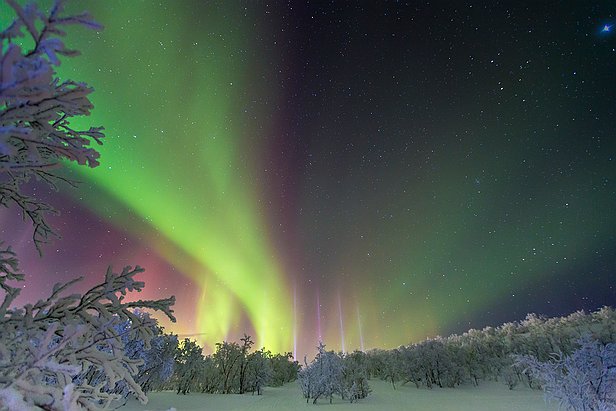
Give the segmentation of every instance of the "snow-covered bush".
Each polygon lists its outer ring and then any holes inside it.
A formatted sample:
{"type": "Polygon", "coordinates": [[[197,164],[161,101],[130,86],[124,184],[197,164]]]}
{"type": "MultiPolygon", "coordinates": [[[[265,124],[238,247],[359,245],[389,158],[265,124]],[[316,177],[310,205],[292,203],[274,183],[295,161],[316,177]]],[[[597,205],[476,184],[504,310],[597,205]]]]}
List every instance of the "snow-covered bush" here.
{"type": "MultiPolygon", "coordinates": [[[[176,335],[170,334],[164,334],[156,319],[150,317],[149,313],[136,310],[134,312],[144,323],[148,323],[153,336],[150,341],[148,349],[145,341],[141,339],[129,338],[129,330],[135,326],[132,322],[126,321],[116,326],[116,330],[122,337],[125,355],[132,360],[141,360],[142,364],[139,367],[135,380],[140,386],[145,393],[154,390],[159,390],[163,388],[166,381],[168,381],[172,375],[174,370],[176,349],[178,345],[178,340],[176,335]]],[[[120,394],[124,397],[128,396],[129,392],[128,387],[124,382],[119,382],[111,392],[120,394]]]]}
{"type": "Polygon", "coordinates": [[[270,361],[271,353],[263,348],[248,354],[246,364],[247,362],[246,391],[250,391],[254,394],[261,395],[263,387],[269,384],[272,376],[272,365],[270,361]]]}
{"type": "MultiPolygon", "coordinates": [[[[7,294],[0,309],[0,406],[6,405],[9,409],[28,410],[37,407],[49,410],[107,409],[123,396],[112,391],[120,381],[144,403],[148,399],[135,379],[141,360],[129,358],[125,352],[124,338],[141,340],[148,349],[153,335],[151,318],[134,314],[134,309],[147,309],[160,310],[175,322],[170,306],[174,304],[174,298],[154,301],[139,300],[130,302],[124,301],[129,292],[142,290],[145,283],[135,280],[135,275],[144,271],[141,267],[127,267],[118,275],[110,269],[106,272],[105,281],[84,293],[65,295],[68,288],[81,279],[64,284],[56,284],[49,298],[18,308],[8,308],[15,294],[7,294]],[[94,378],[75,378],[80,374],[89,369],[94,378]],[[130,329],[120,331],[118,325],[127,321],[131,323],[130,329]],[[16,409],[9,404],[21,404],[16,409]]],[[[2,260],[0,267],[8,265],[2,260]]]]}
{"type": "Polygon", "coordinates": [[[591,338],[587,335],[578,340],[579,348],[570,355],[553,354],[551,359],[547,361],[541,361],[534,356],[526,355],[516,357],[516,365],[525,368],[532,376],[540,382],[548,397],[557,401],[560,407],[576,411],[599,411],[616,410],[616,344],[612,343],[604,344],[591,338]]]}
{"type": "Polygon", "coordinates": [[[270,359],[272,374],[269,385],[274,386],[279,386],[296,380],[300,367],[298,362],[293,360],[293,355],[289,352],[282,354],[275,354],[270,357],[270,359]]]}
{"type": "MultiPolygon", "coordinates": [[[[403,374],[403,369],[404,365],[402,361],[402,346],[400,349],[388,350],[374,349],[367,352],[367,369],[369,376],[376,377],[389,382],[392,384],[393,389],[396,389],[395,383],[400,380],[400,379],[403,374]]],[[[423,370],[421,370],[422,374],[423,376],[423,370]]]]}
{"type": "Polygon", "coordinates": [[[343,368],[342,375],[343,379],[342,383],[344,392],[344,397],[353,402],[367,397],[371,391],[368,381],[367,361],[366,354],[360,351],[355,351],[343,356],[343,368]]]}
{"type": "Polygon", "coordinates": [[[175,363],[175,351],[178,345],[178,339],[176,335],[170,334],[164,334],[159,327],[156,334],[150,342],[150,349],[142,352],[140,357],[144,362],[139,368],[138,374],[136,380],[139,384],[144,392],[162,390],[167,382],[173,375],[175,363]]]}
{"type": "Polygon", "coordinates": [[[214,361],[211,356],[206,356],[202,360],[198,369],[198,373],[196,378],[197,386],[197,390],[202,393],[217,393],[219,389],[220,385],[220,374],[216,366],[214,361]]]}

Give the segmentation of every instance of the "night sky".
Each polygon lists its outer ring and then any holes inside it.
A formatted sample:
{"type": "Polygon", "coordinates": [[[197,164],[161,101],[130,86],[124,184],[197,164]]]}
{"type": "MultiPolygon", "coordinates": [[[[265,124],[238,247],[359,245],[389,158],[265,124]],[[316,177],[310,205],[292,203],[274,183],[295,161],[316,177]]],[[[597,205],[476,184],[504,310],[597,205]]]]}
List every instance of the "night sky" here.
{"type": "MultiPolygon", "coordinates": [[[[135,1],[75,1],[75,10],[88,9],[105,28],[101,33],[71,28],[66,44],[83,52],[79,58],[65,60],[58,74],[93,85],[94,114],[78,124],[105,126],[107,136],[99,169],[70,168],[70,176],[83,182],[77,190],[64,186],[58,194],[36,185],[29,187],[36,196],[49,199],[62,213],[51,220],[63,237],[46,246],[40,259],[31,242],[32,229],[13,209],[0,211],[1,237],[19,251],[27,280],[20,303],[46,295],[52,284],[85,274],[84,288],[102,279],[108,263],[118,270],[126,264],[145,266],[146,298],[177,295],[177,324],[164,323],[169,331],[196,337],[210,352],[215,342],[251,334],[261,347],[303,355],[313,353],[319,339],[335,350],[390,348],[431,337],[522,319],[529,311],[551,316],[616,304],[616,2],[610,1],[363,2],[135,1]]],[[[7,6],[2,4],[2,21],[6,22],[7,6]]]]}

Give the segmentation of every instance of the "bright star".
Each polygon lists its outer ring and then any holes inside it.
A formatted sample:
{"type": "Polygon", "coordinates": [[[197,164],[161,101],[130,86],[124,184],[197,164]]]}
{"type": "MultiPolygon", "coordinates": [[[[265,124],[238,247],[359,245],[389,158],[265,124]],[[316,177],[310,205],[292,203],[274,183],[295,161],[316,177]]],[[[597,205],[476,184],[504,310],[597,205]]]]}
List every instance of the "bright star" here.
{"type": "Polygon", "coordinates": [[[602,29],[602,32],[610,32],[613,25],[604,25],[602,29]]]}

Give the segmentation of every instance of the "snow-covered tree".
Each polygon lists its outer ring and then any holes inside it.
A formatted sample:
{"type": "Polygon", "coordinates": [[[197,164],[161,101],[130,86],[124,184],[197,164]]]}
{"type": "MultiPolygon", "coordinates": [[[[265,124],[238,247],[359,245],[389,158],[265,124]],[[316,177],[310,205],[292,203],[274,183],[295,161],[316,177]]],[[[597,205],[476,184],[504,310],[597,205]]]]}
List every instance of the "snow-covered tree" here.
{"type": "Polygon", "coordinates": [[[61,80],[55,76],[53,67],[60,65],[60,56],[74,56],[80,53],[66,47],[62,39],[66,25],[79,25],[93,29],[102,28],[86,13],[75,15],[63,15],[63,1],[56,1],[48,13],[39,10],[35,2],[22,7],[16,0],[5,0],[18,17],[0,33],[0,124],[0,204],[7,207],[12,204],[20,208],[24,219],[29,219],[34,226],[33,241],[41,253],[41,244],[56,234],[46,220],[46,214],[55,212],[52,206],[24,192],[24,185],[34,177],[49,184],[53,189],[59,181],[75,184],[56,172],[64,160],[74,161],[81,165],[96,167],[98,163],[99,153],[89,145],[93,142],[101,144],[102,127],[91,127],[87,130],[77,130],[70,125],[72,117],[88,115],[93,107],[88,97],[93,90],[87,84],[69,80],[61,80]],[[32,48],[24,48],[23,44],[30,44],[32,48]],[[25,36],[31,41],[18,39],[25,36]]]}
{"type": "Polygon", "coordinates": [[[201,362],[199,367],[198,372],[196,379],[197,388],[199,392],[206,393],[217,393],[221,384],[220,383],[220,374],[216,366],[214,361],[211,356],[205,356],[201,362]]]}
{"type": "Polygon", "coordinates": [[[220,375],[220,382],[219,393],[228,394],[238,392],[239,384],[239,366],[242,360],[243,354],[242,349],[239,344],[232,342],[216,343],[216,350],[213,354],[212,357],[220,375]]]}
{"type": "MultiPolygon", "coordinates": [[[[175,298],[154,301],[140,300],[129,302],[125,301],[128,293],[142,290],[145,283],[135,280],[134,276],[144,271],[141,267],[126,267],[121,273],[115,274],[110,268],[107,272],[103,283],[95,286],[83,294],[66,294],[66,290],[80,279],[64,284],[56,284],[49,298],[18,308],[9,308],[13,295],[6,295],[0,309],[0,405],[6,404],[10,410],[44,409],[49,410],[77,410],[81,409],[98,410],[108,409],[124,396],[113,392],[113,388],[120,382],[143,402],[147,402],[147,398],[135,378],[143,361],[129,358],[125,352],[124,338],[142,340],[147,350],[153,337],[152,321],[149,317],[136,315],[134,310],[152,309],[161,311],[175,322],[171,307],[175,298]],[[79,374],[89,369],[96,379],[76,378],[79,374]],[[131,323],[131,327],[125,330],[118,326],[127,321],[131,323]]],[[[0,262],[0,268],[8,264],[0,262]]]]}
{"type": "Polygon", "coordinates": [[[318,347],[318,351],[314,360],[308,365],[305,360],[306,366],[298,374],[298,380],[304,396],[307,400],[313,399],[313,404],[316,404],[319,398],[328,398],[331,404],[334,394],[338,394],[343,398],[345,397],[343,368],[344,370],[343,362],[341,356],[332,351],[326,351],[324,343],[320,342],[318,347]]]}
{"type": "Polygon", "coordinates": [[[312,397],[314,389],[316,389],[317,379],[315,368],[308,364],[306,356],[304,359],[304,365],[298,372],[298,383],[302,392],[302,394],[306,400],[307,404],[312,397]]]}
{"type": "Polygon", "coordinates": [[[449,349],[453,351],[452,358],[456,358],[459,365],[462,369],[463,376],[470,380],[473,385],[477,386],[479,380],[485,376],[483,356],[485,349],[481,332],[477,330],[472,329],[460,336],[453,336],[448,339],[449,345],[453,345],[449,349]]]}
{"type": "Polygon", "coordinates": [[[379,359],[380,369],[380,378],[389,382],[392,384],[393,389],[396,389],[395,383],[400,380],[401,372],[401,353],[399,349],[392,349],[394,350],[376,352],[379,359]]]}
{"type": "Polygon", "coordinates": [[[163,329],[157,325],[153,329],[154,336],[150,342],[150,348],[146,349],[143,340],[136,340],[126,341],[126,353],[131,358],[141,359],[144,362],[139,367],[138,373],[135,379],[145,393],[155,390],[159,390],[163,388],[165,384],[173,375],[175,363],[175,355],[178,344],[178,339],[176,335],[163,333],[163,329]]]}
{"type": "Polygon", "coordinates": [[[273,354],[270,358],[272,373],[270,385],[275,386],[280,386],[286,383],[294,381],[297,379],[297,374],[300,368],[299,363],[293,360],[293,355],[289,352],[282,354],[273,354]]]}
{"type": "Polygon", "coordinates": [[[343,378],[343,383],[344,397],[351,402],[354,402],[367,397],[371,391],[368,381],[367,358],[365,353],[360,351],[355,351],[343,356],[343,370],[342,374],[343,378]]]}
{"type": "MultiPolygon", "coordinates": [[[[148,400],[135,378],[144,360],[127,355],[127,340],[139,341],[145,351],[151,348],[153,321],[149,316],[139,316],[136,311],[143,309],[160,310],[175,322],[171,308],[174,298],[151,301],[125,301],[129,292],[143,290],[144,283],[133,278],[144,269],[127,267],[118,275],[109,268],[104,281],[82,294],[65,294],[66,290],[81,279],[55,285],[48,298],[20,308],[10,307],[19,293],[19,288],[11,283],[25,280],[19,271],[17,258],[10,248],[0,250],[0,287],[3,293],[0,308],[0,408],[12,410],[44,409],[49,410],[107,409],[128,393],[133,393],[143,402],[148,400]]],[[[57,0],[48,12],[41,11],[35,2],[23,6],[15,0],[5,0],[17,17],[8,27],[0,32],[0,206],[16,205],[24,219],[30,220],[34,228],[33,240],[40,254],[42,244],[56,234],[46,220],[46,215],[54,211],[51,205],[25,192],[26,184],[34,178],[48,184],[55,190],[58,182],[75,184],[57,171],[67,159],[89,167],[97,167],[99,153],[89,145],[94,142],[102,144],[102,126],[80,131],[71,125],[72,118],[89,114],[93,106],[87,97],[93,90],[84,83],[57,78],[53,67],[60,65],[60,56],[76,56],[78,52],[67,48],[62,39],[66,25],[79,25],[94,29],[101,29],[88,14],[64,15],[63,0],[57,0]]]]}
{"type": "Polygon", "coordinates": [[[343,364],[341,356],[332,351],[325,351],[325,345],[321,343],[318,348],[319,350],[316,357],[314,366],[317,370],[317,389],[313,398],[315,404],[319,397],[329,398],[331,404],[334,394],[338,394],[344,398],[343,377],[343,364]]]}
{"type": "Polygon", "coordinates": [[[423,362],[419,350],[413,348],[415,346],[399,347],[400,357],[400,376],[405,383],[412,382],[418,389],[425,378],[425,371],[423,367],[423,362]]]}
{"type": "Polygon", "coordinates": [[[248,355],[254,343],[249,335],[245,334],[240,340],[243,344],[240,346],[241,354],[238,358],[238,393],[243,394],[247,387],[246,377],[248,372],[249,360],[248,355]]]}
{"type": "Polygon", "coordinates": [[[254,394],[261,395],[263,387],[267,385],[270,381],[272,376],[272,365],[270,359],[272,357],[271,352],[267,351],[263,348],[248,355],[246,363],[247,365],[247,370],[245,382],[246,384],[246,390],[250,390],[254,394]]]}
{"type": "Polygon", "coordinates": [[[182,343],[178,346],[175,359],[175,369],[174,378],[176,385],[177,394],[186,394],[196,390],[199,384],[198,377],[202,367],[203,359],[202,349],[195,341],[185,338],[182,343]]]}
{"type": "Polygon", "coordinates": [[[531,355],[516,356],[516,365],[527,369],[530,374],[540,382],[548,397],[557,401],[560,407],[576,411],[601,411],[616,410],[616,344],[612,343],[604,344],[586,335],[578,340],[579,348],[570,355],[553,354],[551,359],[547,361],[542,361],[531,355]]]}
{"type": "MultiPolygon", "coordinates": [[[[592,329],[590,330],[602,343],[616,342],[616,311],[610,307],[605,306],[590,315],[592,323],[592,329]]],[[[580,321],[580,317],[576,316],[574,320],[580,321]]]]}

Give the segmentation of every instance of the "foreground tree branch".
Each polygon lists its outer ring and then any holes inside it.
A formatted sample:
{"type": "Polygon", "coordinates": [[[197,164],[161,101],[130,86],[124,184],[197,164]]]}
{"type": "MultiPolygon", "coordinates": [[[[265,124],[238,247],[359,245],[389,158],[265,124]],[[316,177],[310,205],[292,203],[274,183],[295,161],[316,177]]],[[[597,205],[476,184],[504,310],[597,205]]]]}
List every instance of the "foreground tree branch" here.
{"type": "Polygon", "coordinates": [[[56,182],[61,181],[74,185],[76,184],[55,172],[66,160],[90,167],[98,166],[99,153],[89,145],[93,142],[101,144],[104,136],[102,127],[91,127],[86,130],[76,130],[69,125],[73,117],[89,115],[93,106],[89,99],[93,89],[84,83],[68,80],[62,81],[56,77],[53,67],[61,64],[59,56],[75,56],[79,53],[66,47],[61,39],[66,35],[65,26],[75,24],[98,30],[103,28],[93,21],[87,12],[77,15],[63,16],[63,1],[57,1],[47,13],[42,12],[34,2],[23,7],[14,0],[5,0],[18,17],[0,35],[0,204],[6,207],[14,205],[21,209],[23,218],[31,221],[34,228],[33,239],[38,251],[42,252],[41,245],[58,234],[46,223],[46,216],[57,211],[53,207],[23,192],[24,187],[33,177],[50,185],[53,189],[57,189],[56,182]],[[24,30],[34,43],[32,50],[26,50],[13,40],[24,36],[24,30]]]}

